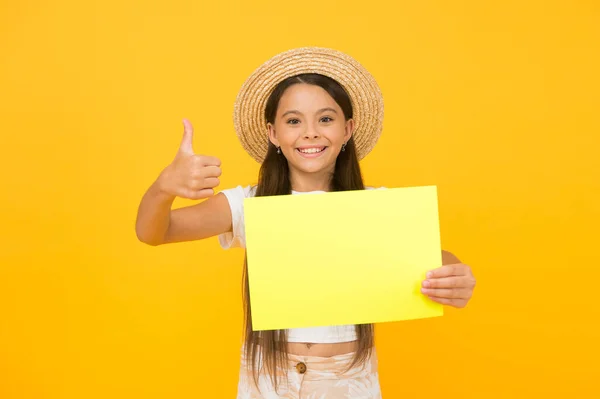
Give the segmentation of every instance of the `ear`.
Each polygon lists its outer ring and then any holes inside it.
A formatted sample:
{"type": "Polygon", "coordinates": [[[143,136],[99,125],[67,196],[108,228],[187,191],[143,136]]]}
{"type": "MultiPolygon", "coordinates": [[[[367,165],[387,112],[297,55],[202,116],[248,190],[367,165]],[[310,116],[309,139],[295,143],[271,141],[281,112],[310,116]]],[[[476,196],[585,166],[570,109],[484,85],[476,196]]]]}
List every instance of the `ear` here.
{"type": "Polygon", "coordinates": [[[278,139],[277,139],[275,130],[274,126],[270,123],[267,124],[269,139],[273,145],[277,146],[275,147],[280,147],[278,139]]]}
{"type": "Polygon", "coordinates": [[[355,129],[355,123],[353,119],[348,119],[350,120],[346,121],[344,139],[344,141],[346,144],[351,137],[355,129]]]}

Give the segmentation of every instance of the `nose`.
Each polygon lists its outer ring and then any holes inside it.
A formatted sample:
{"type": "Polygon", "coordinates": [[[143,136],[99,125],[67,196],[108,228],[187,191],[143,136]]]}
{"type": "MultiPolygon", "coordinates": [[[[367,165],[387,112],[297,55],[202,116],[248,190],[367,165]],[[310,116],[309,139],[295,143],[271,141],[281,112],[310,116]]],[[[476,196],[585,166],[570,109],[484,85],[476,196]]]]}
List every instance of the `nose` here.
{"type": "Polygon", "coordinates": [[[309,126],[304,133],[304,138],[307,139],[315,139],[320,137],[320,134],[318,130],[313,125],[309,125],[309,126]]]}

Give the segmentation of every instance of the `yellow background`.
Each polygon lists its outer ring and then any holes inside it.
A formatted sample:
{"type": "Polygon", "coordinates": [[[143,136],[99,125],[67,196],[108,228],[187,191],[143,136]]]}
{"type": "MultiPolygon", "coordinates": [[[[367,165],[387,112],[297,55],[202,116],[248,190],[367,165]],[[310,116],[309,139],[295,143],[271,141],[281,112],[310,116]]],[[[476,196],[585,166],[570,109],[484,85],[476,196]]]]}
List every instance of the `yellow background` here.
{"type": "Polygon", "coordinates": [[[233,132],[232,107],[238,88],[255,67],[280,51],[303,45],[331,46],[355,56],[378,79],[385,97],[385,128],[379,145],[362,163],[369,185],[410,186],[435,184],[439,187],[442,245],[472,266],[479,284],[467,309],[447,309],[444,317],[377,326],[383,397],[592,397],[599,373],[598,305],[599,139],[600,7],[593,1],[420,2],[342,1],[255,1],[87,2],[58,0],[50,2],[4,1],[0,7],[0,165],[1,175],[0,282],[0,398],[234,398],[242,325],[241,288],[242,251],[221,251],[216,239],[154,248],[137,242],[133,229],[141,194],[175,155],[183,129],[180,119],[187,117],[196,125],[195,150],[222,158],[222,188],[255,182],[259,166],[244,153],[233,132]]]}

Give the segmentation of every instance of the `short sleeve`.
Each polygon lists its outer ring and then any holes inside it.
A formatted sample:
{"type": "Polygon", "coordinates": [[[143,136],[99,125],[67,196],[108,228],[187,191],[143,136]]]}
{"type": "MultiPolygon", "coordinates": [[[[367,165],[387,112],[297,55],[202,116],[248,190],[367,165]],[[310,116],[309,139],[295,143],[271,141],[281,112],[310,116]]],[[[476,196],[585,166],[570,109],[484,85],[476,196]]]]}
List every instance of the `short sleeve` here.
{"type": "Polygon", "coordinates": [[[228,200],[231,212],[232,220],[232,231],[218,235],[219,245],[224,249],[235,248],[245,248],[246,243],[245,236],[245,232],[244,211],[243,206],[245,198],[253,196],[255,192],[255,187],[249,186],[244,187],[238,186],[234,188],[220,191],[225,195],[228,200]]]}

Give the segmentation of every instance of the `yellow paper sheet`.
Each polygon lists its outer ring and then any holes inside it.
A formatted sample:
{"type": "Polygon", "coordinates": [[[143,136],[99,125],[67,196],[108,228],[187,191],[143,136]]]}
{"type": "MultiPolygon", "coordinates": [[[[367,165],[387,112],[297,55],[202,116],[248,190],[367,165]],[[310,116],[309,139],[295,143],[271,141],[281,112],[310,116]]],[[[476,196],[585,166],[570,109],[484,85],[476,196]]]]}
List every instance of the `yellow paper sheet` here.
{"type": "Polygon", "coordinates": [[[442,306],[430,300],[420,292],[421,283],[427,271],[442,265],[437,196],[437,188],[433,186],[247,198],[244,203],[247,254],[253,329],[263,330],[385,322],[440,316],[444,313],[442,306]]]}

